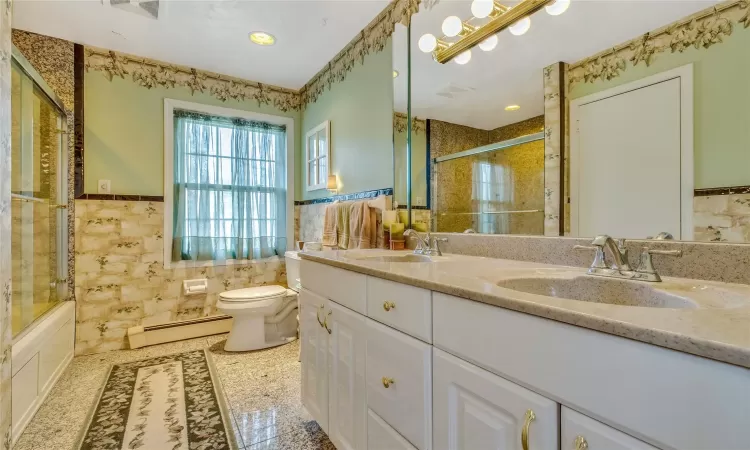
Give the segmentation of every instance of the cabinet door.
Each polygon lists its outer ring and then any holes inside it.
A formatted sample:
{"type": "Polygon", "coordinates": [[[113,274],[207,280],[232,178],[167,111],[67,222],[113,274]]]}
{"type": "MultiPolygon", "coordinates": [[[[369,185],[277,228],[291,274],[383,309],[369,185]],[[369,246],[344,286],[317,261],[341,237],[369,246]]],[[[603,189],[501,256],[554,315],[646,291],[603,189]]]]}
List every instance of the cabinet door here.
{"type": "Polygon", "coordinates": [[[561,430],[562,450],[656,450],[656,448],[606,425],[570,409],[562,406],[561,417],[561,430]]]}
{"type": "Polygon", "coordinates": [[[381,418],[371,410],[367,410],[367,450],[418,450],[413,446],[381,418]]]}
{"type": "Polygon", "coordinates": [[[430,450],[432,438],[432,379],[431,346],[412,337],[367,318],[367,347],[366,354],[367,406],[419,450],[430,450]]]}
{"type": "Polygon", "coordinates": [[[329,334],[320,322],[324,320],[329,301],[309,291],[302,289],[299,294],[301,308],[300,317],[301,363],[301,392],[303,405],[324,431],[328,432],[328,417],[329,413],[328,396],[328,354],[329,334]]]}
{"type": "Polygon", "coordinates": [[[366,356],[365,317],[333,302],[329,302],[330,315],[327,312],[327,326],[330,331],[330,361],[328,378],[329,400],[329,421],[328,436],[338,450],[363,450],[367,448],[366,420],[367,409],[365,397],[365,360],[366,356]]]}
{"type": "Polygon", "coordinates": [[[437,349],[433,349],[434,392],[433,397],[434,412],[433,443],[435,450],[465,450],[482,449],[505,450],[527,450],[522,445],[522,433],[525,427],[528,432],[528,450],[545,450],[558,448],[558,433],[559,419],[557,403],[437,349]],[[527,411],[533,411],[534,419],[529,421],[527,411]]]}

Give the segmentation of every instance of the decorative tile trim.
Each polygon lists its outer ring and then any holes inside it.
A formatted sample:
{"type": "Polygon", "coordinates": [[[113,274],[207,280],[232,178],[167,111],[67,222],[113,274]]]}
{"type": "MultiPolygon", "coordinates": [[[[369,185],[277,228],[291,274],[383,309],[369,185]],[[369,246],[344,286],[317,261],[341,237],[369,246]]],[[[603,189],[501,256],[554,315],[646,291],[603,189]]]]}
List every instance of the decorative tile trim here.
{"type": "Polygon", "coordinates": [[[693,15],[645,34],[642,36],[573,64],[568,70],[570,85],[583,81],[591,84],[598,80],[610,80],[619,76],[626,70],[629,62],[635,67],[642,62],[649,66],[659,53],[668,51],[672,53],[683,52],[690,47],[698,49],[707,49],[716,44],[722,43],[725,37],[730,36],[734,29],[734,22],[746,28],[750,27],[750,0],[730,0],[716,6],[708,8],[693,15]]]}
{"type": "MultiPolygon", "coordinates": [[[[398,133],[404,133],[407,128],[407,115],[405,114],[396,112],[394,113],[393,122],[394,130],[398,133]]],[[[416,117],[412,117],[412,129],[417,135],[421,132],[425,132],[427,128],[427,123],[425,119],[420,119],[416,117]]]]}
{"type": "Polygon", "coordinates": [[[565,185],[567,128],[566,123],[567,101],[567,83],[565,79],[568,72],[565,63],[560,62],[549,66],[543,70],[545,122],[544,187],[544,236],[559,236],[564,235],[566,190],[565,185]]]}
{"type": "Polygon", "coordinates": [[[750,194],[750,186],[734,186],[732,187],[706,188],[702,189],[694,189],[694,197],[707,196],[725,195],[742,194],[750,194]]]}
{"type": "Polygon", "coordinates": [[[412,15],[418,12],[420,0],[394,0],[353,39],[300,90],[303,104],[314,103],[326,88],[330,90],[334,83],[344,81],[357,62],[362,64],[366,55],[383,51],[388,40],[395,30],[395,26],[398,22],[408,27],[412,15]]]}
{"type": "Polygon", "coordinates": [[[164,202],[164,196],[155,196],[133,195],[109,194],[81,194],[76,200],[103,200],[126,201],[136,201],[159,202],[164,202]]]}
{"type": "Polygon", "coordinates": [[[84,97],[85,87],[84,83],[85,57],[83,45],[74,44],[74,102],[73,106],[74,116],[74,181],[74,198],[78,198],[84,194],[84,129],[84,97]]]}
{"type": "Polygon", "coordinates": [[[358,193],[344,194],[323,198],[299,201],[295,201],[294,204],[298,206],[301,205],[305,205],[327,203],[331,203],[335,201],[345,201],[358,200],[370,198],[375,198],[382,195],[393,195],[393,188],[385,188],[381,189],[359,192],[358,193]]]}
{"type": "MultiPolygon", "coordinates": [[[[411,208],[413,210],[428,210],[431,209],[427,206],[425,206],[419,205],[420,206],[414,205],[412,205],[411,208]]],[[[407,205],[401,204],[399,204],[396,209],[407,209],[407,205]]]]}

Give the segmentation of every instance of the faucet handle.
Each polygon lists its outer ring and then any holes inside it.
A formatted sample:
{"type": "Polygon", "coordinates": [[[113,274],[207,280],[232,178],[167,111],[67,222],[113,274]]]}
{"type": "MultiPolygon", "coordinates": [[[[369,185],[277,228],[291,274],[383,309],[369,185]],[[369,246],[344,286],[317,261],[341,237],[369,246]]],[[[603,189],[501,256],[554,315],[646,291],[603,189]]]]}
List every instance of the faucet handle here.
{"type": "Polygon", "coordinates": [[[654,250],[644,246],[640,257],[640,262],[636,272],[651,275],[655,278],[655,281],[660,281],[660,278],[653,265],[652,255],[658,255],[676,257],[682,257],[682,250],[654,250]]]}
{"type": "Polygon", "coordinates": [[[595,256],[590,268],[598,268],[603,269],[608,267],[605,260],[605,256],[604,252],[603,247],[599,246],[591,246],[575,245],[574,250],[595,250],[595,256]]]}
{"type": "Polygon", "coordinates": [[[439,243],[442,242],[447,242],[448,240],[447,238],[443,238],[433,237],[431,243],[431,247],[430,249],[432,253],[436,254],[436,256],[442,256],[442,253],[440,249],[439,243]]]}

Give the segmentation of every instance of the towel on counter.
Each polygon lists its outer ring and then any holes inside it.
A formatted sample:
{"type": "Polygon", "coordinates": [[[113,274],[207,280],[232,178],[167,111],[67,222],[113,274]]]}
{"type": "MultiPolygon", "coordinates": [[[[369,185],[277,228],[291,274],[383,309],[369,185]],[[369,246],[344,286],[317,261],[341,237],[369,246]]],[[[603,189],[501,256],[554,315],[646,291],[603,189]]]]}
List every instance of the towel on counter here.
{"type": "Polygon", "coordinates": [[[350,217],[350,232],[348,248],[365,249],[375,248],[377,241],[376,218],[375,211],[370,208],[367,201],[359,201],[353,203],[350,208],[351,212],[350,217]]]}
{"type": "Polygon", "coordinates": [[[328,205],[325,210],[322,243],[323,246],[336,248],[338,246],[337,223],[338,202],[328,205]]]}

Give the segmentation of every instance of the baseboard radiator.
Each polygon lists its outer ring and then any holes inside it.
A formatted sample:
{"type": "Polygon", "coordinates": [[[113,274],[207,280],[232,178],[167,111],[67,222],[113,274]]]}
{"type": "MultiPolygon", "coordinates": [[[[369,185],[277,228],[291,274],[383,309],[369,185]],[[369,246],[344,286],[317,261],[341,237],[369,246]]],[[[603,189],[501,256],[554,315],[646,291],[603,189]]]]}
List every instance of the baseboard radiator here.
{"type": "Polygon", "coordinates": [[[217,315],[215,316],[166,323],[147,326],[138,326],[129,328],[127,333],[131,350],[132,349],[153,345],[212,335],[226,333],[230,331],[232,323],[232,317],[228,315],[217,315]]]}

